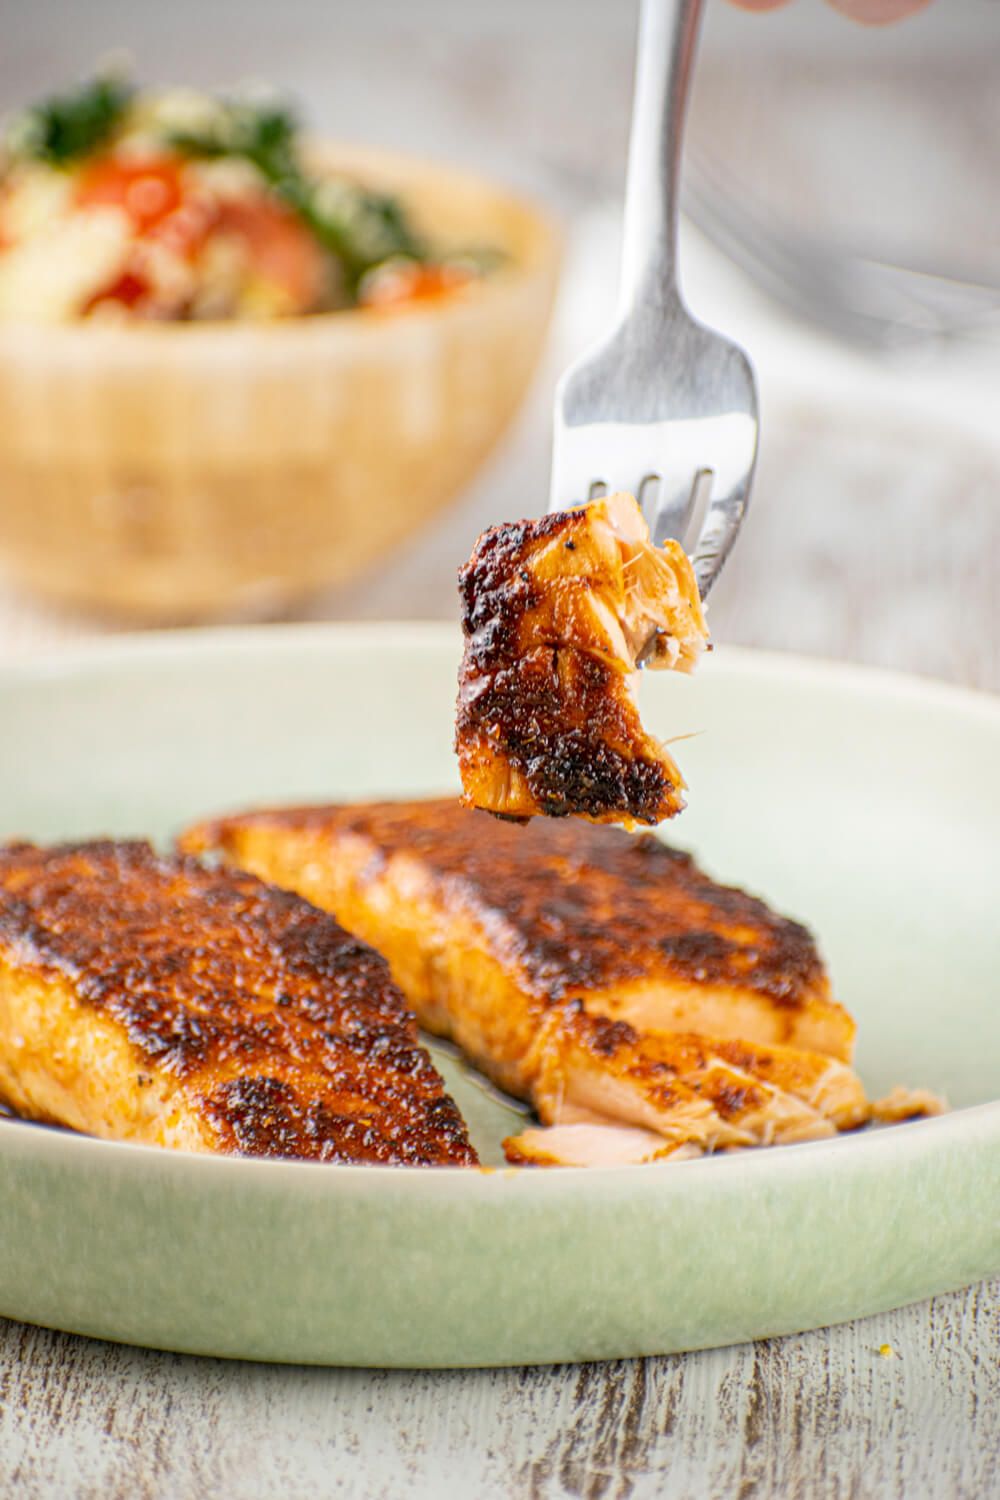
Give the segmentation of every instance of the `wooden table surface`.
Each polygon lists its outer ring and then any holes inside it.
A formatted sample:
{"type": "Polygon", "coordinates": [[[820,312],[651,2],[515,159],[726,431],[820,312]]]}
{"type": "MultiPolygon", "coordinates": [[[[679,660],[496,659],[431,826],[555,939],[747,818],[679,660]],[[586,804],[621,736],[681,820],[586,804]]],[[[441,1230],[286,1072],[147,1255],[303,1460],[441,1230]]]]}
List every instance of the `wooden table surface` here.
{"type": "Polygon", "coordinates": [[[344,1371],[229,1364],[111,1346],[11,1324],[0,1326],[0,1490],[19,1497],[74,1495],[99,1500],[137,1500],[141,1497],[313,1500],[317,1497],[571,1497],[575,1500],[678,1497],[903,1497],[907,1500],[988,1500],[1000,1493],[1000,1307],[996,1288],[982,1287],[897,1313],[818,1333],[698,1354],[593,1365],[446,1373],[344,1371]]]}
{"type": "MultiPolygon", "coordinates": [[[[1000,1496],[1000,1280],[864,1322],[739,1348],[605,1365],[454,1373],[344,1371],[238,1365],[118,1347],[0,1321],[0,1495],[105,1500],[346,1496],[797,1497],[987,1500],[1000,1496]]],[[[1000,446],[993,431],[976,434],[907,413],[902,377],[900,416],[888,421],[842,391],[835,401],[765,397],[765,436],[751,520],[711,603],[715,638],[867,661],[1000,692],[1000,446]]],[[[190,55],[209,77],[258,72],[301,81],[324,123],[338,129],[360,116],[367,135],[399,139],[398,116],[419,120],[417,145],[462,154],[550,192],[575,211],[617,179],[624,134],[631,38],[613,6],[574,3],[574,66],[564,65],[565,0],[547,7],[492,7],[489,31],[460,30],[473,10],[436,1],[433,32],[399,20],[388,0],[335,17],[343,88],[326,92],[327,71],[305,43],[336,9],[308,1],[308,25],[259,28],[236,24],[231,66],[188,44],[175,12],[149,7],[145,68],[187,77],[190,55]],[[520,35],[537,22],[530,48],[520,35]]],[[[314,605],[314,617],[435,616],[450,609],[455,565],[482,524],[532,508],[546,470],[550,380],[568,350],[557,343],[528,411],[504,453],[465,498],[397,561],[314,605]]],[[[60,8],[48,0],[22,19],[22,51],[5,43],[0,82],[22,95],[120,37],[122,7],[60,8]]],[[[0,587],[0,659],[114,627],[53,613],[0,587]]],[[[217,51],[231,5],[209,15],[217,51]]]]}

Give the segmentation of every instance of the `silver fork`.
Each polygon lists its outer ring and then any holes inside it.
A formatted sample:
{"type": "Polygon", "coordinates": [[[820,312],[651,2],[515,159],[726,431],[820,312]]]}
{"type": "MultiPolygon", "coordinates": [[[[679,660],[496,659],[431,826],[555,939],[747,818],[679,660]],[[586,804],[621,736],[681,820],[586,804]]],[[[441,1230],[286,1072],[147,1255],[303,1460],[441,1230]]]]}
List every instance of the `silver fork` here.
{"type": "Polygon", "coordinates": [[[758,409],[755,379],[747,357],[735,344],[697,322],[683,304],[677,284],[677,224],[682,130],[703,0],[641,0],[634,102],[629,153],[618,317],[611,334],[568,368],[556,389],[550,511],[562,510],[616,489],[636,495],[658,546],[670,536],[681,541],[692,560],[703,597],[708,592],[729,553],[747,507],[757,451],[758,409]]]}

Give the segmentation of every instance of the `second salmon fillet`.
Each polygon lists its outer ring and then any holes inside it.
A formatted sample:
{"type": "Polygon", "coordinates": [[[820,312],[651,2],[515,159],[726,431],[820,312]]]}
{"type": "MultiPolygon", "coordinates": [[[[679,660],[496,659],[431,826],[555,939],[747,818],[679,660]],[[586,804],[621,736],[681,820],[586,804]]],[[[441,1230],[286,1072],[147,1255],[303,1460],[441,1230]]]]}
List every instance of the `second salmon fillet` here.
{"type": "MultiPolygon", "coordinates": [[[[848,1013],[832,999],[823,965],[808,931],[741,891],[714,884],[689,857],[655,839],[576,821],[538,820],[523,828],[497,822],[446,800],[252,812],[191,829],[182,842],[190,852],[210,852],[307,897],[383,953],[423,1026],[454,1041],[499,1086],[532,1102],[545,1126],[582,1127],[613,1122],[634,1132],[622,1149],[642,1160],[685,1145],[701,1150],[806,1138],[861,1124],[869,1115],[864,1093],[849,1066],[855,1027],[848,1013]]],[[[536,1132],[510,1149],[514,1160],[560,1159],[568,1138],[536,1132]]],[[[586,1153],[577,1128],[570,1145],[586,1153]]]]}

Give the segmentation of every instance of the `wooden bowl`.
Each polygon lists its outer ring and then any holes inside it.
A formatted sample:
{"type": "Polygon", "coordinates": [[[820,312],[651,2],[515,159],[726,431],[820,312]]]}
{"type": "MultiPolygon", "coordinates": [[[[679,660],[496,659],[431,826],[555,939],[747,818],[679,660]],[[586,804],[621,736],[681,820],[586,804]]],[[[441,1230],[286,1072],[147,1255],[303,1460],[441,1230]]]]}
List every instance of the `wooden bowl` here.
{"type": "Polygon", "coordinates": [[[507,258],[497,273],[433,301],[391,311],[354,310],[267,324],[16,327],[0,328],[0,563],[12,577],[54,599],[143,621],[181,621],[270,612],[353,575],[398,544],[466,485],[508,424],[526,389],[545,335],[557,277],[560,238],[551,223],[531,205],[467,173],[382,151],[339,147],[322,150],[322,161],[403,196],[417,223],[445,242],[498,246],[507,258]]]}

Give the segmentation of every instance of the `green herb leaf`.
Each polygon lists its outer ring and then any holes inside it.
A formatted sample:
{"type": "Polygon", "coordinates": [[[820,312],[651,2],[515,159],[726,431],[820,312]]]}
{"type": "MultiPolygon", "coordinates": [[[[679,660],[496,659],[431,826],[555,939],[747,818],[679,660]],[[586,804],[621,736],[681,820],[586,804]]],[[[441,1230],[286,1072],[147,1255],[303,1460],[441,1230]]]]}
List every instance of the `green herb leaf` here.
{"type": "Polygon", "coordinates": [[[272,189],[296,211],[326,250],[340,262],[349,293],[355,296],[359,282],[369,270],[392,256],[426,259],[426,251],[408,224],[402,205],[395,198],[370,192],[343,179],[310,177],[303,169],[297,153],[297,122],[289,109],[273,105],[256,105],[240,101],[228,104],[209,128],[196,132],[178,132],[170,135],[170,144],[188,155],[205,158],[240,157],[252,163],[272,189]]]}
{"type": "Polygon", "coordinates": [[[30,158],[61,166],[92,152],[106,141],[120,122],[132,98],[132,85],[117,75],[109,74],[87,82],[74,92],[53,97],[17,116],[8,129],[7,146],[12,155],[30,158]]]}

